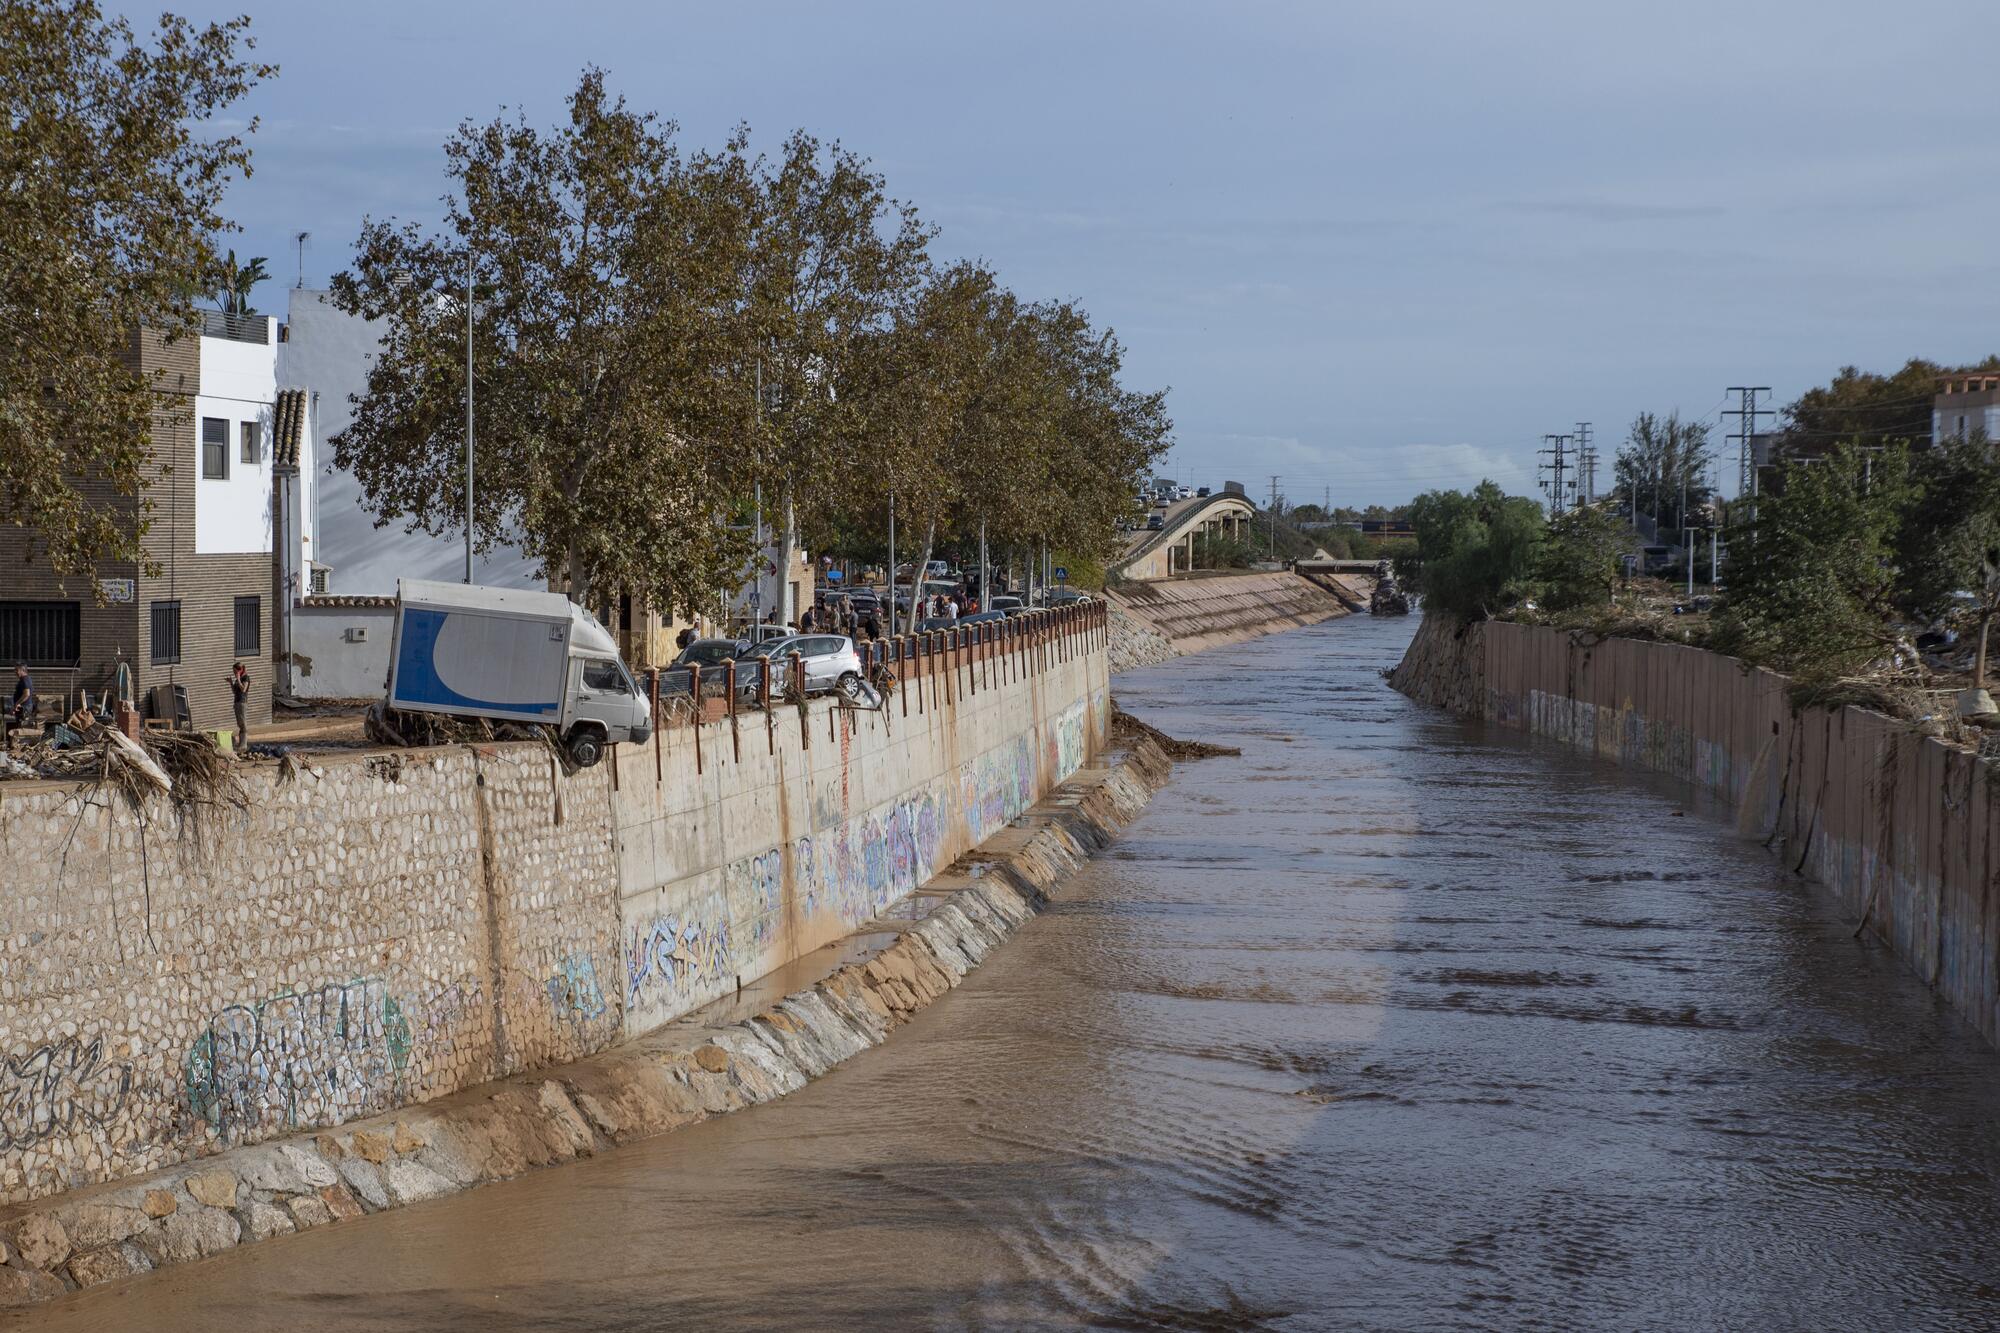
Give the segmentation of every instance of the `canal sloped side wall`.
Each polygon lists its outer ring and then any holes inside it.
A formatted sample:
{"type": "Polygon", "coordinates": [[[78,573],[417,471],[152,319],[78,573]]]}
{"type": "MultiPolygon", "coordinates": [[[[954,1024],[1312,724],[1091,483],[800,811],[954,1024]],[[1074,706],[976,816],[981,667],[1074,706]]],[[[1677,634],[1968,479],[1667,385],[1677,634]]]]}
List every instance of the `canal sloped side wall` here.
{"type": "Polygon", "coordinates": [[[1310,580],[1288,571],[1236,574],[1194,575],[1154,581],[1130,581],[1107,588],[1106,595],[1114,607],[1113,671],[1120,671],[1331,619],[1350,612],[1337,596],[1310,580]]]}
{"type": "Polygon", "coordinates": [[[296,769],[270,762],[241,765],[242,799],[175,807],[162,796],[136,809],[105,787],[0,783],[0,1205],[114,1180],[305,1129],[337,1125],[523,1071],[577,1059],[682,1014],[846,933],[1041,798],[1103,746],[1110,723],[1104,617],[1088,610],[1061,614],[984,657],[935,655],[876,712],[813,705],[665,729],[648,745],[616,747],[604,764],[567,777],[540,745],[507,744],[312,756],[296,769]]]}
{"type": "Polygon", "coordinates": [[[1440,618],[1425,621],[1390,682],[1411,696],[1697,784],[1733,804],[1739,831],[1774,848],[1787,867],[1824,885],[1848,919],[1881,940],[1989,1040],[2000,1046],[2000,782],[1991,763],[1862,707],[1793,709],[1786,677],[1696,647],[1622,639],[1591,640],[1553,629],[1496,622],[1459,628],[1440,618]]]}

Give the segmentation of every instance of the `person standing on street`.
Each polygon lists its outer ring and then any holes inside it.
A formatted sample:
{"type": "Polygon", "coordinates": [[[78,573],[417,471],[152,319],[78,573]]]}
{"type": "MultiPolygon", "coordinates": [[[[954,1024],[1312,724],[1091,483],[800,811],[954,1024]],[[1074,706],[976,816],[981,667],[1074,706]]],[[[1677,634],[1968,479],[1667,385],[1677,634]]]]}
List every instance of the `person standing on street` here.
{"type": "Polygon", "coordinates": [[[240,660],[234,663],[229,682],[232,693],[236,735],[236,748],[240,754],[248,745],[247,700],[251,682],[246,665],[240,660]]]}
{"type": "Polygon", "coordinates": [[[34,716],[37,700],[31,675],[26,663],[17,663],[15,681],[11,704],[5,719],[5,727],[21,727],[30,723],[34,716]]]}

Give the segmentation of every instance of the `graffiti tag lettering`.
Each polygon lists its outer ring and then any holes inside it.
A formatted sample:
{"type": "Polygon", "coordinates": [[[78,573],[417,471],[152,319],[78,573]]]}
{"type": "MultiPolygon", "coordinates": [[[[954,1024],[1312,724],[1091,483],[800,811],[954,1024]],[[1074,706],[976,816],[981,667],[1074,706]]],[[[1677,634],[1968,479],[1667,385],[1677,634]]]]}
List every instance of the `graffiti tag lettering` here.
{"type": "Polygon", "coordinates": [[[131,1089],[132,1065],[106,1062],[102,1037],[85,1046],[75,1037],[44,1046],[20,1057],[0,1060],[0,1152],[25,1148],[56,1135],[70,1133],[80,1122],[102,1128],[118,1113],[131,1089]]]}
{"type": "Polygon", "coordinates": [[[411,1055],[411,1030],[399,1003],[379,980],[366,979],[274,996],[254,1006],[231,1006],[217,1013],[189,1051],[185,1064],[186,1093],[191,1110],[226,1135],[332,1125],[387,1106],[411,1055]]]}

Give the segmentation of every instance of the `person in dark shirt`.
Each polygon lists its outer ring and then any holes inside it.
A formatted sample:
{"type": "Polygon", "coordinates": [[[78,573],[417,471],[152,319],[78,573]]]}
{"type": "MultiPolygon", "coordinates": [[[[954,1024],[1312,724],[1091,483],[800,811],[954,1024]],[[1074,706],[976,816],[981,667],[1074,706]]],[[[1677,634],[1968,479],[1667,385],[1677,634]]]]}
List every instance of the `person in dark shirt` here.
{"type": "Polygon", "coordinates": [[[236,746],[240,752],[248,743],[247,710],[247,698],[250,688],[250,680],[245,663],[238,661],[233,666],[229,682],[233,698],[233,706],[236,729],[236,746]]]}
{"type": "Polygon", "coordinates": [[[26,663],[18,663],[8,722],[11,726],[24,726],[32,721],[37,701],[32,679],[26,663]]]}

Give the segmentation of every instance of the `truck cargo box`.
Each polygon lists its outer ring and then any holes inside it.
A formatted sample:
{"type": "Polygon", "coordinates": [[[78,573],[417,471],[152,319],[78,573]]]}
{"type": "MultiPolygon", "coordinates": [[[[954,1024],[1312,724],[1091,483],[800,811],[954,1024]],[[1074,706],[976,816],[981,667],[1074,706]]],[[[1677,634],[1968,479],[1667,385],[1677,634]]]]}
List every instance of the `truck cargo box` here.
{"type": "Polygon", "coordinates": [[[394,709],[562,725],[572,640],[579,650],[616,654],[615,643],[588,613],[557,593],[402,579],[392,645],[389,702],[394,709]]]}

